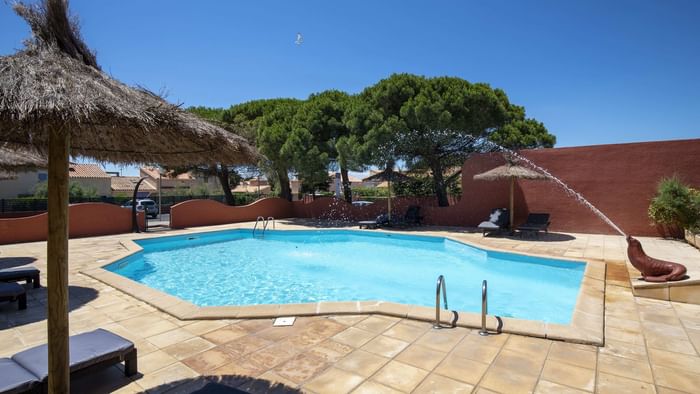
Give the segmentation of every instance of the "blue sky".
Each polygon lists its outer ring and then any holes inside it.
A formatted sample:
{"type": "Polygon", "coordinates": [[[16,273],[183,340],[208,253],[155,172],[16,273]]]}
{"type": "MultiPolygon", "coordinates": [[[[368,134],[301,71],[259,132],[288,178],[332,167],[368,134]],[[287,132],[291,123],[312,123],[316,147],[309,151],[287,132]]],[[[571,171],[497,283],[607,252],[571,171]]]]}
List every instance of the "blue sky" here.
{"type": "MultiPolygon", "coordinates": [[[[514,103],[525,106],[528,115],[542,121],[558,139],[557,146],[569,146],[700,137],[700,22],[700,1],[690,0],[543,1],[307,1],[190,1],[140,0],[100,1],[72,0],[71,11],[79,16],[85,41],[96,51],[102,69],[126,83],[142,85],[157,92],[166,92],[168,100],[188,105],[227,106],[252,99],[276,97],[305,97],[314,92],[334,88],[354,93],[395,72],[454,76],[504,89],[514,103]],[[298,31],[305,37],[302,46],[293,44],[298,31]]],[[[7,4],[0,2],[0,55],[12,54],[30,32],[7,4]]]]}

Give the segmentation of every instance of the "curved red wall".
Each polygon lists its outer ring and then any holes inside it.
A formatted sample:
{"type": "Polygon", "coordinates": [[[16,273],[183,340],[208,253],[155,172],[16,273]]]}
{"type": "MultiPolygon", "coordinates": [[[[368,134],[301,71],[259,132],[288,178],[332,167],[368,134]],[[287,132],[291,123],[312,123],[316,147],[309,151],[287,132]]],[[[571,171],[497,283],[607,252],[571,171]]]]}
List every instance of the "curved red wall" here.
{"type": "Polygon", "coordinates": [[[172,206],[170,211],[171,227],[176,228],[223,224],[248,221],[255,221],[258,216],[281,218],[293,217],[292,203],[280,198],[265,198],[244,206],[229,206],[219,202],[211,200],[189,200],[172,206]]]}
{"type": "MultiPolygon", "coordinates": [[[[131,210],[111,204],[101,203],[82,203],[69,206],[69,234],[71,238],[114,234],[131,232],[131,210]]],[[[6,218],[0,219],[0,244],[40,241],[46,240],[48,232],[48,213],[42,213],[34,216],[15,218],[6,218]]],[[[143,214],[139,213],[139,223],[142,229],[144,225],[143,214]]]]}

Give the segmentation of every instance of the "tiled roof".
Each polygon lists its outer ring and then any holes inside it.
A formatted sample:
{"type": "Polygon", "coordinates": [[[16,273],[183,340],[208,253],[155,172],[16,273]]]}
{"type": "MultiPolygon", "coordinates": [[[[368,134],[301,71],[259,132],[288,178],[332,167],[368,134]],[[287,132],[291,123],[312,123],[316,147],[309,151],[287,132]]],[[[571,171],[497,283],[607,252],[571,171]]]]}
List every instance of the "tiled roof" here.
{"type": "MultiPolygon", "coordinates": [[[[111,177],[111,191],[133,191],[136,184],[140,178],[138,177],[111,177]]],[[[147,180],[146,180],[139,186],[139,191],[150,192],[154,192],[158,189],[147,180]]]]}
{"type": "Polygon", "coordinates": [[[81,164],[71,163],[69,166],[69,178],[110,178],[110,175],[105,172],[99,165],[95,164],[81,164]]]}
{"type": "MultiPolygon", "coordinates": [[[[189,180],[195,179],[195,177],[189,173],[183,173],[178,175],[174,177],[172,175],[172,170],[168,173],[163,175],[162,178],[165,179],[189,180]]],[[[141,167],[140,170],[150,177],[154,179],[159,179],[159,169],[155,167],[141,167]]]]}

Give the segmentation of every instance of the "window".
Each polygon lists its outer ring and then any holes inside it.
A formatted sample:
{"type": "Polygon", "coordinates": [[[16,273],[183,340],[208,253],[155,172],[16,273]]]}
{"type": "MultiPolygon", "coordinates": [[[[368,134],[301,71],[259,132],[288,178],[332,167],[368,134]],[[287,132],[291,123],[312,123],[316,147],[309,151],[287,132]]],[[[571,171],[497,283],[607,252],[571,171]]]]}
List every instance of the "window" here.
{"type": "Polygon", "coordinates": [[[41,181],[45,181],[49,178],[48,177],[47,173],[38,173],[38,180],[41,181]]]}

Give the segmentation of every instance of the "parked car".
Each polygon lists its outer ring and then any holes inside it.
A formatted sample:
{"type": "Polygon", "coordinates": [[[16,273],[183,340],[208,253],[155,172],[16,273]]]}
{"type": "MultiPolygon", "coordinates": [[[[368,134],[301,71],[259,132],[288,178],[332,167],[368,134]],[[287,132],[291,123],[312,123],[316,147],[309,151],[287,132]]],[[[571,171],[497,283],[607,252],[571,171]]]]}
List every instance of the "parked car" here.
{"type": "Polygon", "coordinates": [[[353,206],[357,206],[361,207],[371,205],[374,203],[370,201],[359,200],[361,201],[353,201],[352,204],[353,206]]]}
{"type": "MultiPolygon", "coordinates": [[[[137,200],[136,211],[145,211],[147,216],[151,218],[156,218],[158,214],[158,208],[154,200],[148,199],[141,199],[137,200]]],[[[129,200],[122,205],[122,207],[132,209],[132,200],[129,200]]]]}

